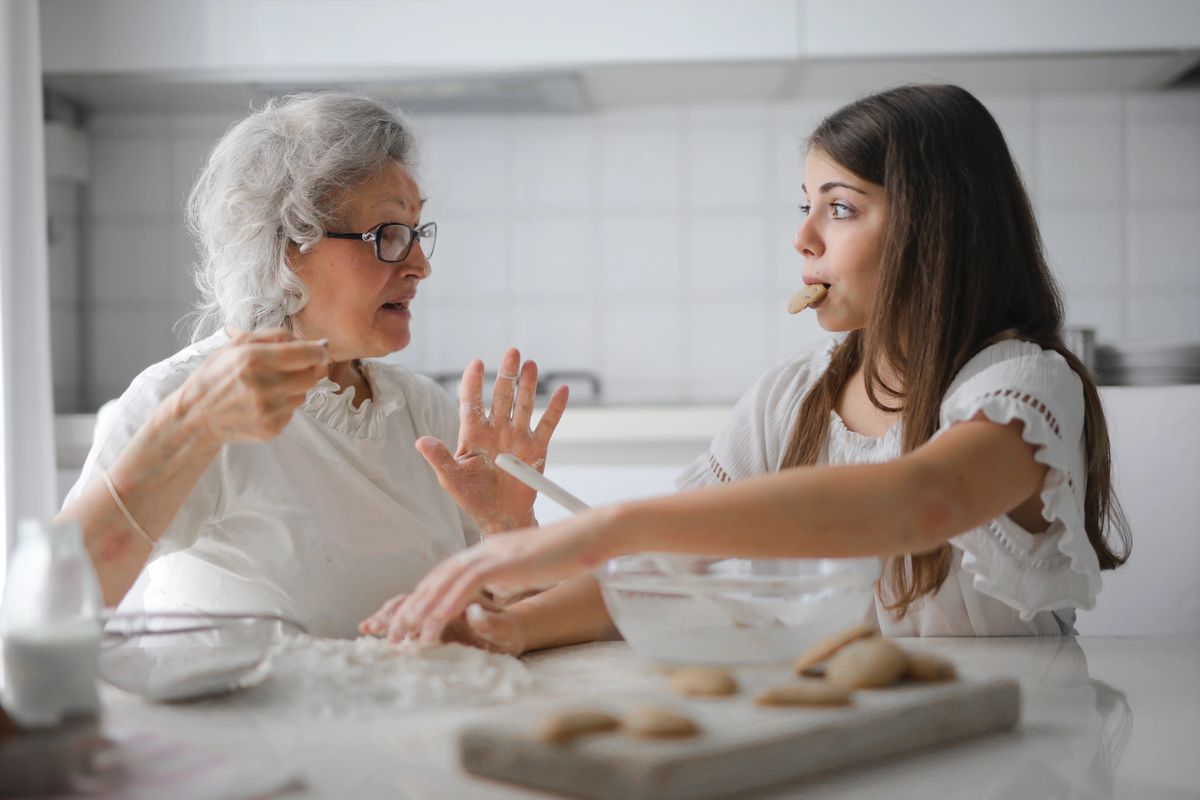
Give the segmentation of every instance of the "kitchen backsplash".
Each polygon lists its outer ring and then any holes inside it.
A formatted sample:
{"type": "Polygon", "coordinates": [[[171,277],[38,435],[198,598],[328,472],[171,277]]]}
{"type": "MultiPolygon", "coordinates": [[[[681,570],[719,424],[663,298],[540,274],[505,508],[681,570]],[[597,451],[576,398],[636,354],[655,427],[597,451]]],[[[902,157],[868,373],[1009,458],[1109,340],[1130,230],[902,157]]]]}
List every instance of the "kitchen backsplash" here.
{"type": "MultiPolygon", "coordinates": [[[[422,140],[421,181],[429,202],[425,216],[440,223],[432,274],[414,303],[414,343],[393,358],[418,371],[449,372],[480,356],[493,366],[504,346],[513,343],[549,369],[588,369],[602,375],[607,402],[725,402],[733,400],[766,368],[822,334],[812,315],[787,316],[785,301],[800,281],[801,259],[790,247],[800,216],[801,140],[822,116],[845,100],[798,103],[663,107],[579,115],[503,116],[412,116],[422,140]]],[[[1002,126],[1036,204],[1049,258],[1064,287],[1070,324],[1095,327],[1102,340],[1200,340],[1200,91],[1135,95],[1019,96],[984,98],[1002,126]]],[[[195,295],[188,270],[195,252],[182,227],[182,203],[207,150],[236,118],[230,114],[103,114],[89,120],[93,180],[81,192],[68,185],[51,185],[51,258],[56,398],[60,411],[88,410],[121,392],[140,370],[186,343],[187,330],[173,329],[195,295]]]]}

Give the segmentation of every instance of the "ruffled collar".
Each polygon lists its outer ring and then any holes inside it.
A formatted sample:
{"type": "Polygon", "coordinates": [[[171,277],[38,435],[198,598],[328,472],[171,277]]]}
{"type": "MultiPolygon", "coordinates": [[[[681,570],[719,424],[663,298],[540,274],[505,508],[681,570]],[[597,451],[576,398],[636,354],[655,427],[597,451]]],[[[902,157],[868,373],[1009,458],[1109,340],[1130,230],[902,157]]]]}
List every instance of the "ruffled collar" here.
{"type": "Polygon", "coordinates": [[[901,447],[900,435],[901,429],[901,422],[896,422],[881,436],[876,437],[850,430],[835,410],[830,411],[830,428],[826,446],[826,454],[827,463],[834,465],[862,463],[879,463],[894,459],[900,455],[901,447]]]}
{"type": "Polygon", "coordinates": [[[329,378],[322,378],[314,388],[309,391],[302,410],[317,422],[336,431],[355,438],[378,440],[383,438],[385,429],[385,419],[403,407],[403,393],[390,386],[381,386],[371,365],[364,361],[360,366],[363,376],[370,386],[373,397],[365,400],[356,407],[354,403],[357,394],[354,386],[344,388],[329,378]]]}

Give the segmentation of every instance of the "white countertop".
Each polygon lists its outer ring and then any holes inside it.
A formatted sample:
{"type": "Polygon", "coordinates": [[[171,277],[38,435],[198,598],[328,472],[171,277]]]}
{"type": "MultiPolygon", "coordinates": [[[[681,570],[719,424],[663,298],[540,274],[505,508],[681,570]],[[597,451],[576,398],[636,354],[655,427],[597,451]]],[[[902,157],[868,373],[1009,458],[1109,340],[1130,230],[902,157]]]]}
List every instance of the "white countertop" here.
{"type": "MultiPolygon", "coordinates": [[[[553,440],[554,456],[563,451],[569,461],[581,447],[621,448],[628,463],[630,451],[636,464],[638,446],[659,448],[656,460],[662,461],[663,448],[684,454],[682,462],[690,461],[698,447],[700,452],[722,428],[733,404],[664,404],[660,405],[628,405],[570,406],[560,422],[553,440]]],[[[1193,409],[1200,400],[1200,385],[1190,386],[1173,386],[1101,387],[1101,393],[1111,418],[1156,402],[1193,409]]],[[[81,466],[90,446],[96,414],[61,414],[54,417],[59,466],[81,466]]],[[[543,409],[535,411],[535,423],[543,409]]]]}
{"type": "MultiPolygon", "coordinates": [[[[1200,763],[1195,746],[1200,737],[1200,636],[1179,637],[1119,637],[955,639],[906,640],[905,646],[938,652],[952,658],[965,676],[1019,678],[1022,689],[1022,720],[1015,731],[852,768],[812,782],[762,796],[818,798],[881,797],[920,800],[931,798],[1176,798],[1200,796],[1200,763]]],[[[268,683],[226,698],[179,705],[151,705],[112,689],[105,689],[105,727],[136,728],[243,759],[283,768],[301,777],[304,787],[285,796],[324,798],[539,798],[547,795],[466,775],[458,765],[455,732],[481,710],[455,709],[383,715],[365,720],[324,717],[298,722],[295,713],[280,714],[283,701],[268,683]]],[[[539,696],[581,697],[661,686],[661,677],[622,642],[607,642],[533,654],[525,658],[539,685],[539,696]]],[[[520,714],[521,699],[510,704],[520,714]]]]}

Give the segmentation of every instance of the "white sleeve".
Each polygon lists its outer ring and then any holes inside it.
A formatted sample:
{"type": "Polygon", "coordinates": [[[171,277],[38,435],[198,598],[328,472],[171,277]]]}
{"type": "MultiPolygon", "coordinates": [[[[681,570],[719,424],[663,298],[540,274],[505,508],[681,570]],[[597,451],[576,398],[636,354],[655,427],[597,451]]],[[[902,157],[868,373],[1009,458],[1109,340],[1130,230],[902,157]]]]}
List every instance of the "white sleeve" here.
{"type": "Polygon", "coordinates": [[[723,428],[714,439],[706,452],[686,467],[675,480],[676,489],[683,491],[730,482],[778,471],[803,397],[827,364],[832,343],[822,344],[778,365],[763,375],[740,399],[732,410],[723,428]]]}
{"type": "Polygon", "coordinates": [[[982,415],[1003,426],[1020,419],[1025,441],[1036,447],[1035,460],[1049,467],[1041,492],[1042,515],[1051,525],[1038,535],[1026,531],[1005,514],[951,540],[951,544],[962,551],[962,567],[973,576],[974,588],[1011,606],[1027,621],[1037,612],[1071,608],[1092,609],[1100,586],[1099,564],[1084,527],[1084,498],[1086,490],[1086,453],[1084,437],[1084,399],[1081,379],[1058,353],[1027,342],[1013,340],[990,346],[968,363],[947,394],[942,406],[938,435],[957,423],[982,415]]]}
{"type": "MultiPolygon", "coordinates": [[[[201,361],[202,356],[178,361],[162,362],[141,373],[118,399],[106,404],[98,414],[91,448],[78,479],[64,500],[64,507],[72,502],[87,488],[101,480],[101,473],[112,466],[133,438],[167,396],[174,392],[201,361]]],[[[151,558],[186,547],[193,543],[201,528],[211,519],[219,498],[219,481],[211,465],[193,489],[167,528],[160,536],[151,558]]]]}

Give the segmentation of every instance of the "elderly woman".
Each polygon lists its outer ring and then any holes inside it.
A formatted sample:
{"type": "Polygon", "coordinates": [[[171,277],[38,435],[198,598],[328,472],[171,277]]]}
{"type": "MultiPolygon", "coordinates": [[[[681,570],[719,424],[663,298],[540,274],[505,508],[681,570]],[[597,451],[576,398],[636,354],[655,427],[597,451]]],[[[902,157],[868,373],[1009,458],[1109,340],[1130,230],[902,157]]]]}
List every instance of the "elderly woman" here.
{"type": "Polygon", "coordinates": [[[489,415],[481,401],[483,365],[476,360],[464,371],[461,414],[436,384],[399,366],[365,360],[398,351],[410,343],[412,310],[420,283],[428,277],[437,227],[421,220],[423,198],[413,174],[414,142],[404,117],[362,96],[323,92],[273,101],[231,129],[215,147],[189,198],[189,219],[202,254],[198,279],[203,295],[194,344],[139,374],[98,427],[91,453],[59,516],[80,521],[108,604],[127,596],[121,610],[259,611],[287,615],[321,636],[354,636],[357,622],[388,597],[413,585],[433,564],[489,533],[530,524],[534,494],[492,468],[491,456],[502,450],[540,464],[567,397],[557,392],[536,430],[529,430],[537,368],[510,349],[503,357],[489,415]],[[441,443],[458,441],[455,455],[441,443]]]}

